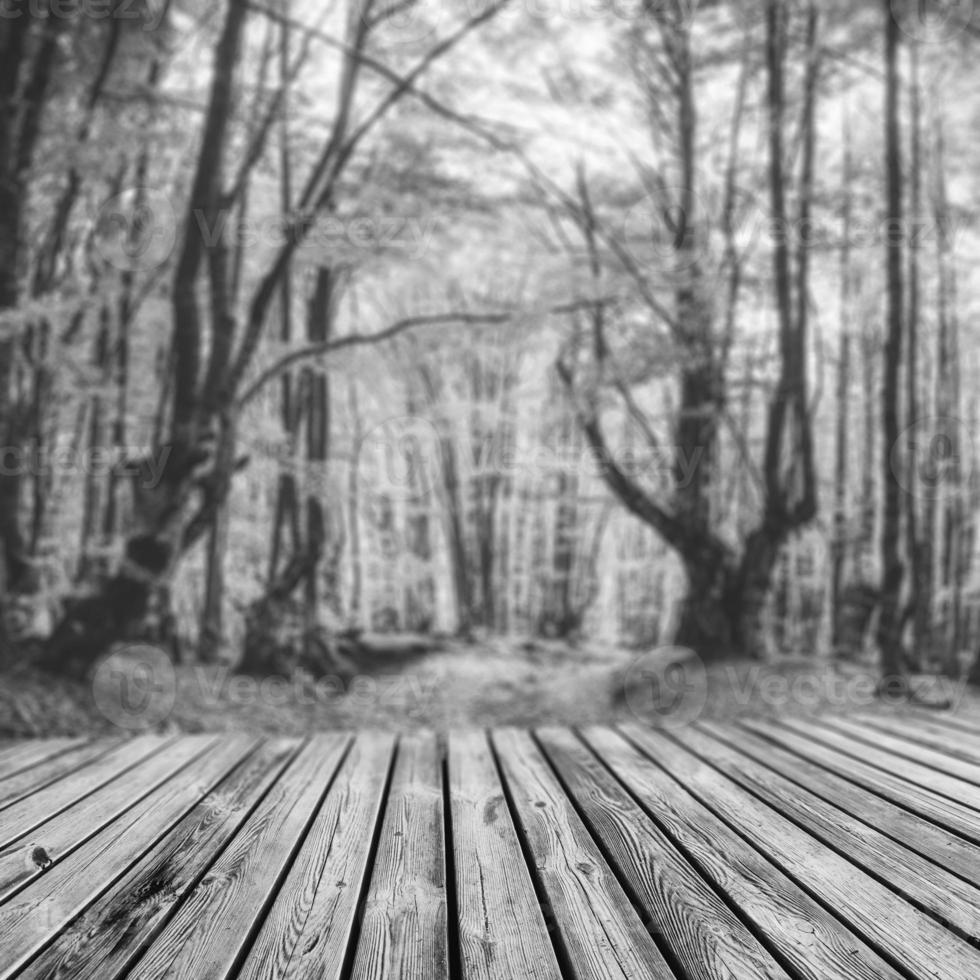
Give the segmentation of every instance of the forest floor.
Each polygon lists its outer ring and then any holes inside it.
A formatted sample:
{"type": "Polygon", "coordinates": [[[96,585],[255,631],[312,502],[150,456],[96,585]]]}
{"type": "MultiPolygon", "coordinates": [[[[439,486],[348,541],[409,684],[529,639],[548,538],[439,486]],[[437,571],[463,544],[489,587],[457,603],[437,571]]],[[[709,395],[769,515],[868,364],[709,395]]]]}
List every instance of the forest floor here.
{"type": "MultiPolygon", "coordinates": [[[[298,735],[324,729],[374,728],[398,731],[425,728],[444,730],[472,727],[610,724],[635,720],[675,728],[701,717],[724,720],[743,715],[842,713],[884,706],[874,693],[877,679],[874,667],[798,658],[766,664],[747,660],[710,665],[676,659],[669,648],[645,654],[609,646],[499,638],[474,644],[452,641],[427,655],[408,657],[400,670],[388,660],[382,669],[344,681],[276,678],[262,680],[238,675],[226,666],[180,665],[173,669],[167,660],[148,680],[139,674],[122,689],[113,671],[88,682],[48,677],[24,666],[0,672],[0,737],[45,736],[131,731],[190,732],[237,730],[298,735]]],[[[932,701],[950,700],[953,709],[980,719],[980,694],[943,678],[917,678],[920,697],[932,701]]]]}

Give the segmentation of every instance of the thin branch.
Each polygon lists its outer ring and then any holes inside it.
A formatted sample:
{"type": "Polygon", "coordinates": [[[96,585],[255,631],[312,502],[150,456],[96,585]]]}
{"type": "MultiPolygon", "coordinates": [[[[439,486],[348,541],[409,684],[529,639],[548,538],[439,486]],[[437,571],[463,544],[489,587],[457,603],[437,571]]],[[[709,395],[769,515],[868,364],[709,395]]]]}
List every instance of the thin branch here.
{"type": "MultiPolygon", "coordinates": [[[[249,135],[248,146],[231,188],[224,197],[224,205],[229,208],[243,193],[250,174],[263,155],[272,126],[281,113],[284,101],[290,86],[298,77],[308,59],[315,29],[310,28],[303,37],[299,52],[275,91],[261,119],[249,135]]],[[[267,67],[268,52],[263,52],[260,78],[264,80],[267,67]]],[[[257,117],[262,85],[257,88],[254,113],[257,117]]]]}
{"type": "MultiPolygon", "coordinates": [[[[395,72],[361,52],[351,50],[349,46],[329,35],[318,32],[316,36],[318,40],[345,51],[372,71],[381,75],[396,85],[395,91],[400,95],[411,95],[436,114],[453,123],[497,151],[514,157],[524,168],[538,189],[540,195],[556,202],[580,225],[584,218],[574,199],[533,162],[520,147],[487,128],[490,123],[458,112],[417,89],[414,84],[419,73],[417,69],[406,76],[400,76],[395,72]]],[[[644,302],[673,330],[677,327],[676,321],[667,309],[650,291],[641,270],[628,251],[616,239],[597,224],[597,233],[637,285],[644,302]]],[[[282,19],[282,15],[260,4],[249,2],[250,8],[272,18],[282,19]]],[[[497,12],[508,0],[504,0],[479,16],[484,17],[497,12]]],[[[460,30],[470,29],[469,23],[460,30]]]]}
{"type": "Polygon", "coordinates": [[[391,339],[416,328],[444,324],[477,325],[489,325],[509,323],[517,319],[535,316],[564,315],[576,312],[586,307],[592,308],[598,303],[610,304],[618,301],[613,296],[609,298],[561,305],[542,311],[524,310],[490,311],[483,313],[450,312],[404,318],[379,331],[368,334],[353,334],[300,348],[285,355],[264,371],[245,391],[237,401],[237,409],[242,409],[252,401],[266,385],[300,362],[317,358],[345,349],[375,344],[391,339]]]}
{"type": "MultiPolygon", "coordinates": [[[[251,302],[244,338],[227,381],[226,391],[229,401],[233,401],[259,343],[269,306],[295,252],[306,239],[313,225],[312,217],[329,210],[336,185],[346,165],[361,141],[434,63],[453,49],[478,27],[500,12],[509,0],[499,1],[471,18],[453,33],[432,47],[396,87],[380,101],[350,136],[346,137],[346,127],[356,87],[358,62],[352,59],[345,64],[341,82],[340,107],[331,135],[307,182],[298,207],[304,218],[292,226],[288,238],[259,284],[251,302]]],[[[366,11],[361,9],[361,20],[351,26],[355,41],[355,50],[361,50],[366,42],[364,19],[366,11]]]]}

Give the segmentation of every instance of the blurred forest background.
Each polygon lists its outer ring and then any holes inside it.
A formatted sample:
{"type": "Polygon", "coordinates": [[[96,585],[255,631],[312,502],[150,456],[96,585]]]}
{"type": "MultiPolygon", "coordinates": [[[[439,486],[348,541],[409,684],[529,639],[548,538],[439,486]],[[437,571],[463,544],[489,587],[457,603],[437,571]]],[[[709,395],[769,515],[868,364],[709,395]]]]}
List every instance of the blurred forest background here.
{"type": "Polygon", "coordinates": [[[876,664],[893,691],[923,671],[980,682],[977,432],[980,384],[977,155],[980,23],[972,4],[894,0],[466,0],[5,0],[0,25],[0,578],[0,653],[7,667],[82,677],[120,642],[149,641],[180,663],[229,663],[245,673],[351,677],[371,663],[469,646],[478,656],[510,637],[515,650],[692,648],[704,661],[814,657],[876,664]]]}

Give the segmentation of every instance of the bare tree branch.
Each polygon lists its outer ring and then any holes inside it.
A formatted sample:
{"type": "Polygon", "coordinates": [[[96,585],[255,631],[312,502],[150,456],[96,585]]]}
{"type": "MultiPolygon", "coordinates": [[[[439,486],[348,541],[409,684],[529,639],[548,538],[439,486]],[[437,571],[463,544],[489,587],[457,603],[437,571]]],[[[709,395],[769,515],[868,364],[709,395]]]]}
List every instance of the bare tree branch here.
{"type": "Polygon", "coordinates": [[[238,409],[243,408],[253,400],[266,385],[300,362],[317,358],[344,349],[375,344],[392,339],[404,333],[421,327],[444,324],[475,325],[489,325],[510,323],[518,319],[537,316],[566,315],[597,304],[609,304],[617,302],[615,297],[561,305],[541,311],[527,310],[490,311],[482,313],[470,313],[458,311],[404,318],[379,331],[368,334],[352,334],[300,348],[285,355],[264,371],[244,392],[237,401],[238,409]]]}
{"type": "MultiPolygon", "coordinates": [[[[243,340],[226,384],[226,398],[233,400],[257,348],[270,304],[295,252],[305,240],[312,226],[312,217],[329,210],[336,184],[349,160],[362,140],[433,64],[452,50],[475,30],[502,10],[510,0],[499,0],[470,18],[454,32],[431,48],[395,88],[382,99],[354,131],[348,137],[347,126],[355,92],[359,62],[352,56],[346,61],[342,77],[338,114],[331,135],[310,175],[300,201],[300,212],[308,212],[300,223],[292,228],[287,240],[260,283],[253,297],[243,340]]],[[[368,10],[361,9],[357,23],[351,25],[354,51],[362,50],[366,42],[368,10]]],[[[368,8],[373,0],[367,0],[368,8]]]]}

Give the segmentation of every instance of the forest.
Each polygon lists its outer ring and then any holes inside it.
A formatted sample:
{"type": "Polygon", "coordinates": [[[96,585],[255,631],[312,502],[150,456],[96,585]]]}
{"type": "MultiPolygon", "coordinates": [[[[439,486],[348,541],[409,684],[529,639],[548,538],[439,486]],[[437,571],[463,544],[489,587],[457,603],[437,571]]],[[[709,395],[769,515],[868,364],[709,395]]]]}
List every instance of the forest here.
{"type": "MultiPolygon", "coordinates": [[[[583,650],[692,651],[702,665],[809,661],[866,666],[889,696],[915,697],[911,679],[929,674],[980,686],[978,262],[980,229],[975,161],[980,20],[972,2],[886,0],[2,0],[0,26],[0,673],[8,686],[84,685],[119,648],[153,648],[178,669],[221,664],[246,677],[352,678],[382,665],[437,655],[481,686],[474,664],[553,659],[555,676],[583,668],[583,650]]],[[[27,708],[10,698],[0,728],[17,731],[27,708]]]]}

